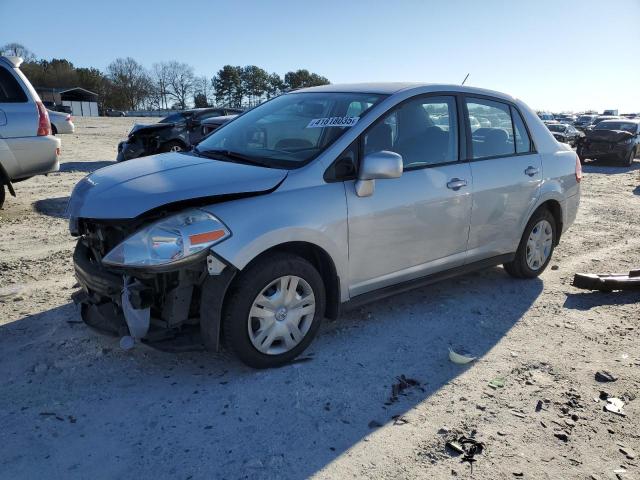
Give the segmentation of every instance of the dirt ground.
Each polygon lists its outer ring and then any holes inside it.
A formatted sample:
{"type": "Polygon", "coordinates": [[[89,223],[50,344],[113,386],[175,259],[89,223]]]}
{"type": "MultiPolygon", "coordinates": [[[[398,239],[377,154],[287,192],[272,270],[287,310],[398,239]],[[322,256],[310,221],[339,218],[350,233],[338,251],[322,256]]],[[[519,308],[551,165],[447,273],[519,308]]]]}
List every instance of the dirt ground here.
{"type": "Polygon", "coordinates": [[[302,362],[271,371],[253,371],[226,354],[160,352],[143,346],[125,353],[114,339],[100,336],[83,325],[70,299],[74,284],[71,261],[74,239],[69,236],[63,210],[73,185],[89,172],[113,162],[118,142],[138,118],[77,118],[75,135],[63,135],[61,172],[16,184],[17,198],[8,197],[0,218],[0,478],[72,478],[281,479],[315,477],[325,479],[365,478],[380,479],[473,478],[591,479],[640,478],[640,293],[587,293],[569,285],[575,272],[623,272],[640,267],[640,161],[630,168],[587,163],[578,220],[563,238],[550,267],[538,280],[514,281],[498,267],[377,302],[324,325],[302,362]],[[472,466],[444,446],[462,435],[475,438],[486,446],[472,466]],[[466,367],[449,362],[448,345],[469,350],[480,358],[466,367]],[[626,417],[605,411],[600,391],[624,400],[626,417]],[[392,385],[400,375],[419,381],[391,399],[392,385]],[[620,378],[613,383],[598,383],[593,374],[606,369],[620,378]],[[490,388],[489,381],[504,378],[504,387],[490,388]]]}

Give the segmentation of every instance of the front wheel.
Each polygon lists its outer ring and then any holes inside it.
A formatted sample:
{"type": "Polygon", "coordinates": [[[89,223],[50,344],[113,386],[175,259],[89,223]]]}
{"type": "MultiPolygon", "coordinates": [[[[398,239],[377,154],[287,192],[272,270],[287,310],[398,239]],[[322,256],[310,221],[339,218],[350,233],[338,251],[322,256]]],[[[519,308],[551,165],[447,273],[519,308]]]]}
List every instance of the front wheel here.
{"type": "Polygon", "coordinates": [[[185,150],[185,148],[183,144],[177,141],[170,141],[163,145],[161,149],[161,152],[181,152],[185,150]]]}
{"type": "Polygon", "coordinates": [[[635,149],[631,149],[631,150],[625,159],[624,158],[623,165],[626,166],[631,166],[633,165],[633,161],[635,157],[635,149]]]}
{"type": "Polygon", "coordinates": [[[530,220],[526,227],[514,259],[513,261],[504,264],[505,270],[512,276],[518,278],[533,278],[538,276],[545,270],[549,263],[553,252],[557,236],[555,219],[548,210],[544,209],[535,213],[530,220]]]}
{"type": "Polygon", "coordinates": [[[316,268],[303,258],[283,253],[277,253],[259,260],[241,275],[235,284],[226,302],[223,323],[223,335],[226,345],[246,364],[255,368],[268,368],[280,366],[292,360],[306,349],[318,331],[324,314],[325,298],[325,290],[323,281],[316,268]]]}

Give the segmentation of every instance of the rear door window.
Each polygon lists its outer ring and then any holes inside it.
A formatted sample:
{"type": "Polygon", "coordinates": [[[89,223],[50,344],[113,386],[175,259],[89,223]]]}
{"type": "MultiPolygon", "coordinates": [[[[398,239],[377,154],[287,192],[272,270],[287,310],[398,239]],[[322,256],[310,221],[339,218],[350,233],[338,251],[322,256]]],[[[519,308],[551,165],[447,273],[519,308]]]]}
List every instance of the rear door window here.
{"type": "Polygon", "coordinates": [[[509,105],[503,103],[490,100],[475,98],[467,98],[466,103],[469,118],[469,122],[472,133],[472,150],[474,159],[511,155],[515,153],[513,125],[509,105]],[[473,127],[471,118],[477,119],[482,117],[484,125],[479,128],[473,127]]]}
{"type": "MultiPolygon", "coordinates": [[[[527,153],[533,151],[532,144],[523,120],[519,112],[515,108],[511,107],[511,111],[513,119],[513,124],[515,128],[515,139],[516,153],[527,153]]],[[[570,130],[574,127],[569,127],[570,130]]]]}
{"type": "Polygon", "coordinates": [[[28,100],[26,95],[22,88],[14,76],[4,67],[0,66],[0,103],[20,103],[27,102],[28,100]]]}

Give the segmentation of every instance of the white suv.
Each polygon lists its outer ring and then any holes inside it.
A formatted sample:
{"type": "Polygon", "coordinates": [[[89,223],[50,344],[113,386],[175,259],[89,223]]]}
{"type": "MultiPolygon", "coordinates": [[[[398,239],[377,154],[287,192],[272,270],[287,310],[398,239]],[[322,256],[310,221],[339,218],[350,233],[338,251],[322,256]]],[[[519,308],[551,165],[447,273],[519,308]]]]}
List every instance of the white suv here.
{"type": "Polygon", "coordinates": [[[36,175],[59,170],[60,140],[52,136],[50,122],[47,112],[38,95],[19,68],[23,60],[18,57],[0,57],[0,207],[2,207],[5,197],[5,185],[11,194],[15,196],[12,183],[24,180],[36,175]]]}

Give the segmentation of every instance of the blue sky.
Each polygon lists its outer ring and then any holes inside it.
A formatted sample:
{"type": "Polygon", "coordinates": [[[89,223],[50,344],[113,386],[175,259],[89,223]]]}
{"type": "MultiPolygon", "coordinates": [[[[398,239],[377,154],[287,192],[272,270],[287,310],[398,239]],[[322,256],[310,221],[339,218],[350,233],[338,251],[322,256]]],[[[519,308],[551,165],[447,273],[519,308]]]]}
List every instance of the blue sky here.
{"type": "Polygon", "coordinates": [[[429,1],[411,0],[363,1],[359,0],[283,1],[119,0],[66,0],[62,2],[35,0],[0,0],[0,44],[16,41],[25,45],[42,58],[64,57],[78,66],[95,66],[102,69],[117,56],[132,56],[147,67],[158,61],[177,59],[191,64],[198,74],[212,76],[223,64],[246,65],[251,63],[282,74],[291,69],[306,68],[328,77],[334,83],[370,81],[414,81],[458,83],[470,72],[468,84],[502,91],[518,96],[537,109],[568,110],[618,108],[623,112],[640,111],[640,0],[543,0],[527,1],[471,0],[429,1]],[[4,18],[25,19],[11,23],[4,18]]]}

